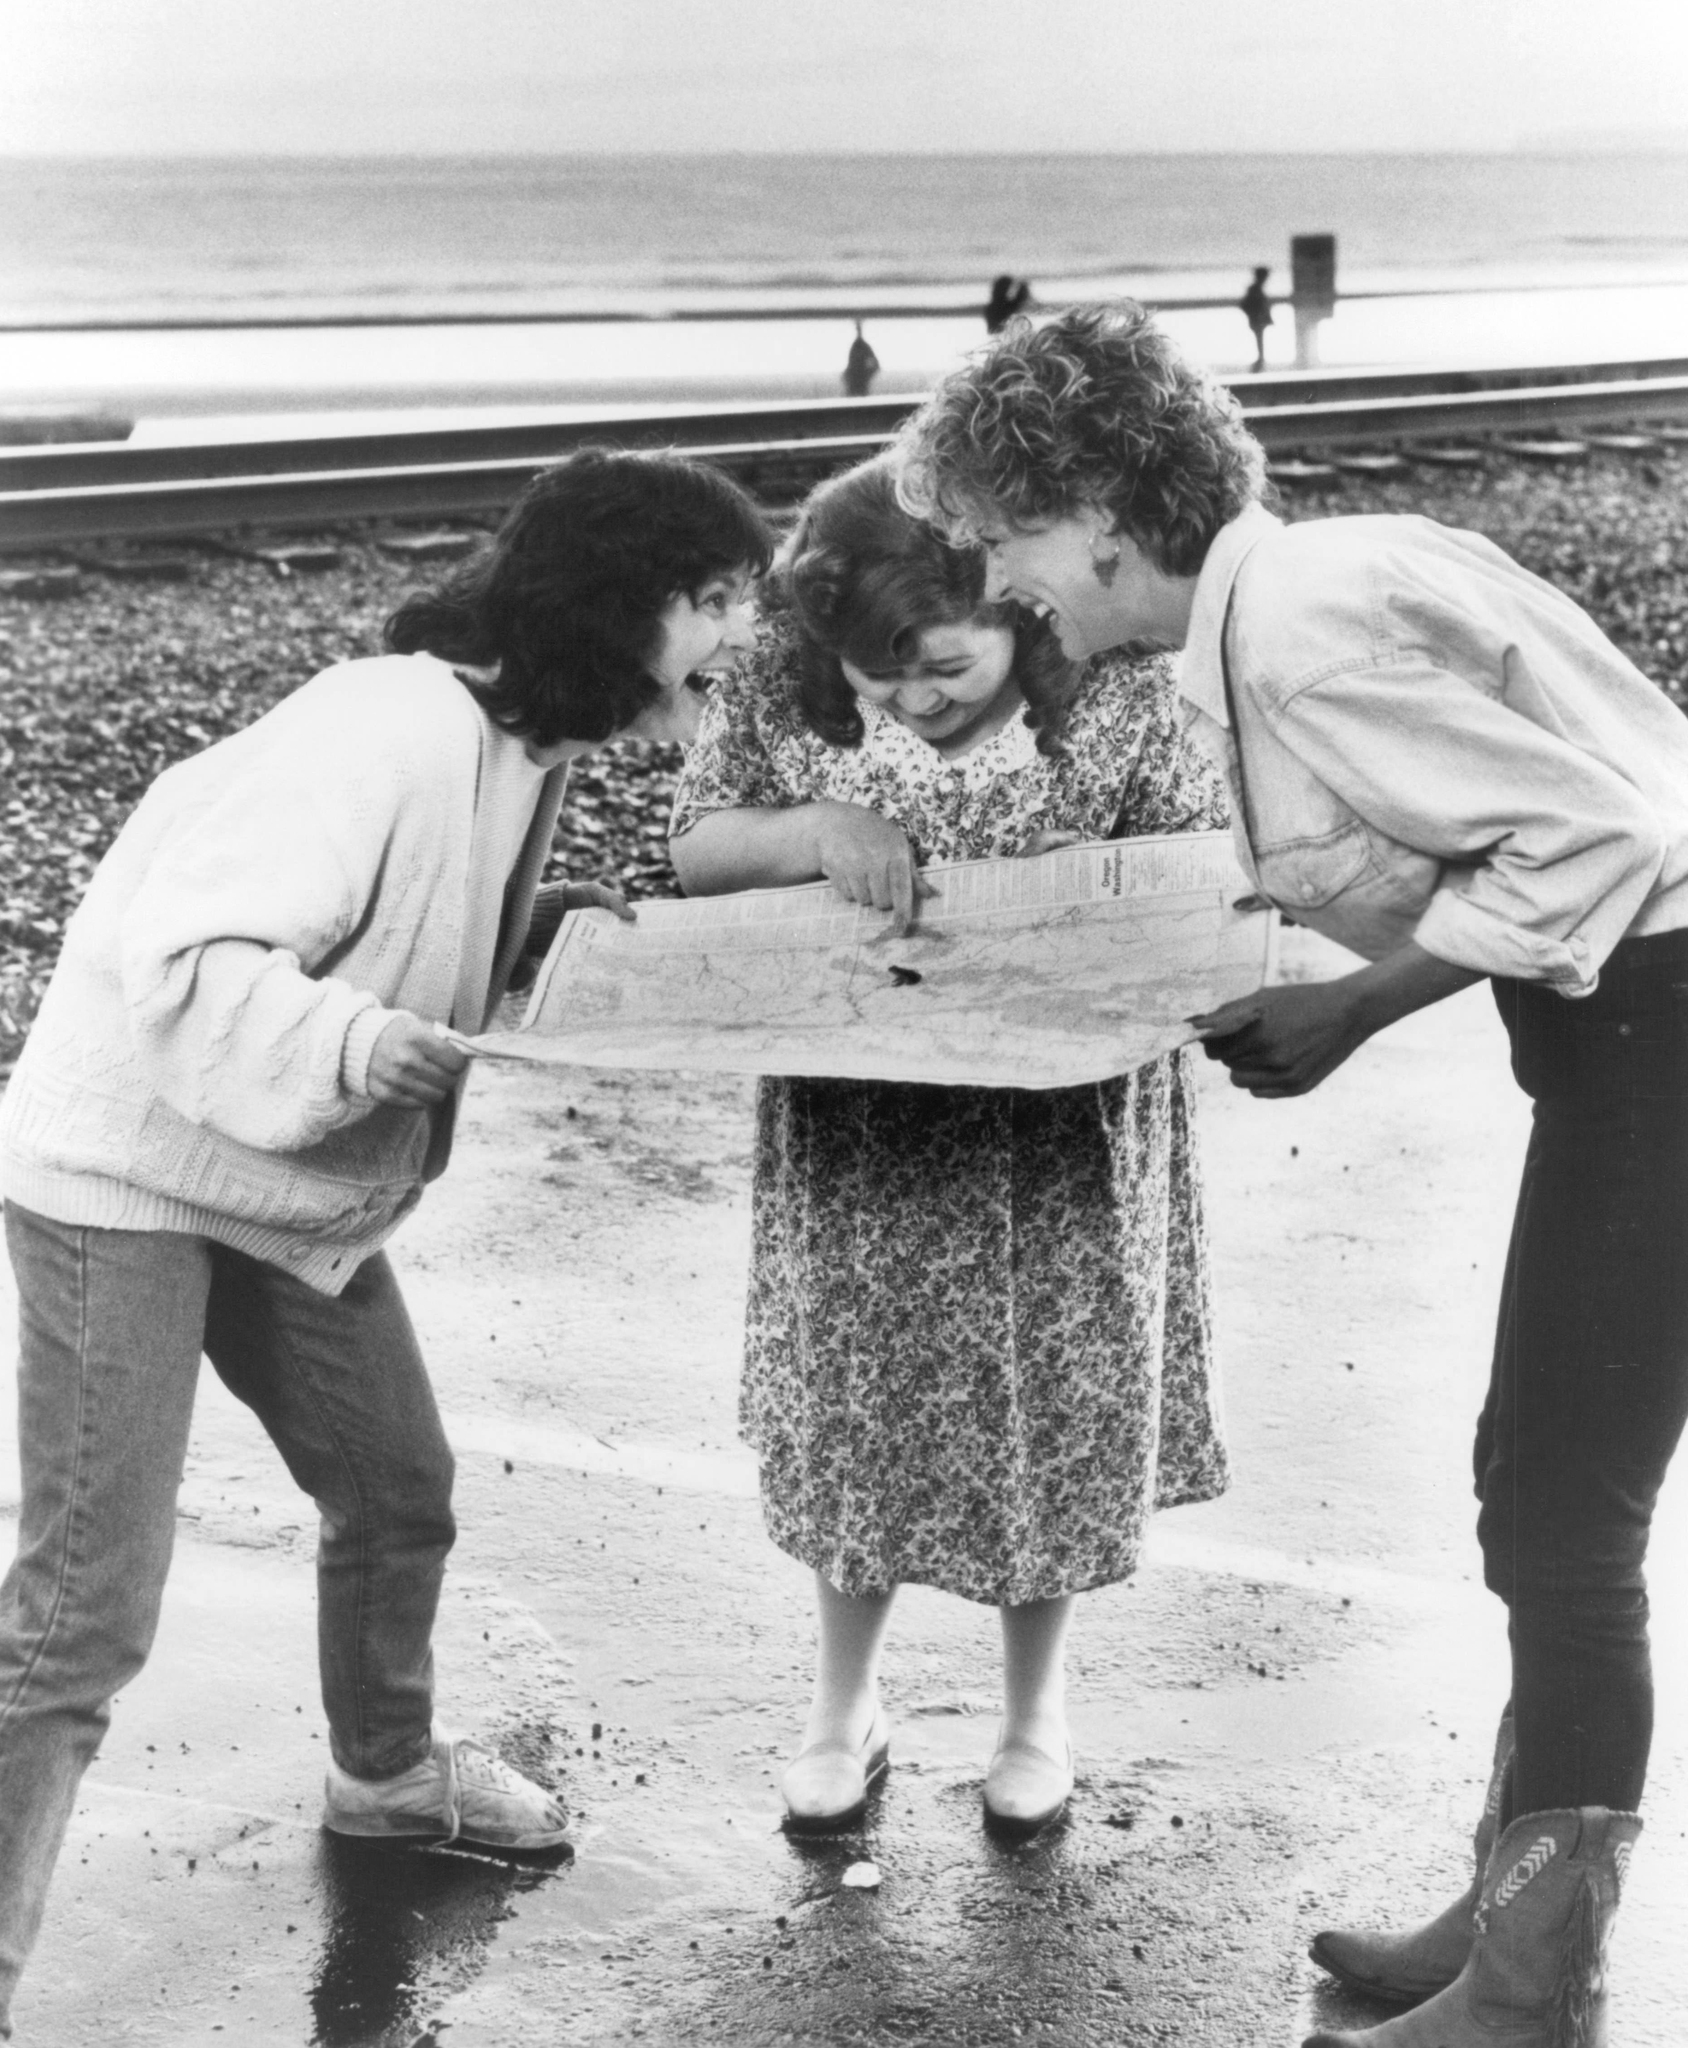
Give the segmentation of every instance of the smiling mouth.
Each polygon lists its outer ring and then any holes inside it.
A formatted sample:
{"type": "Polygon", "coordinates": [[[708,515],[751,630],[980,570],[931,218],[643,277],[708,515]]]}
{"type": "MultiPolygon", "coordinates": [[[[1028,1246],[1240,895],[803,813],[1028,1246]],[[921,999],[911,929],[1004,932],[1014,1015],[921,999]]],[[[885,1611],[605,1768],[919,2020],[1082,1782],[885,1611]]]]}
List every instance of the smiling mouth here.
{"type": "Polygon", "coordinates": [[[706,696],[717,681],[735,672],[737,663],[725,663],[718,665],[710,665],[691,671],[684,679],[685,687],[699,697],[706,696]]]}

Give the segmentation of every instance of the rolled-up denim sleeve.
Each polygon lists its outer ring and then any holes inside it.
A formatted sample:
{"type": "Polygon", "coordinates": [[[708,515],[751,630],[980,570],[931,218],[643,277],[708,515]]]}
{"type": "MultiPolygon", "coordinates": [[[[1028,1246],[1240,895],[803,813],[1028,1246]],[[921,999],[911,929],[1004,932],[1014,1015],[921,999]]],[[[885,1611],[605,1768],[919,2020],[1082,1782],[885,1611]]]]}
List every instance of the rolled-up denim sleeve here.
{"type": "Polygon", "coordinates": [[[1548,983],[1569,997],[1591,993],[1601,964],[1645,904],[1665,860],[1665,830],[1642,795],[1617,772],[1466,679],[1415,655],[1323,673],[1278,703],[1274,720],[1284,741],[1358,816],[1390,838],[1447,863],[1444,874],[1413,936],[1426,952],[1473,971],[1548,983]]]}

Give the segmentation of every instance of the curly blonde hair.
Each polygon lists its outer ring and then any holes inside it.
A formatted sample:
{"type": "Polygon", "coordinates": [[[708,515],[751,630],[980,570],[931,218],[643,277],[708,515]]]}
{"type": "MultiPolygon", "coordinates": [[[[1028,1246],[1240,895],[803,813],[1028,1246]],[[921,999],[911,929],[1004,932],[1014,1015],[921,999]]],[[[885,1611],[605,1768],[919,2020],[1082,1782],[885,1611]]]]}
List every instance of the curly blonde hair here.
{"type": "Polygon", "coordinates": [[[947,376],[901,432],[897,449],[899,498],[907,509],[959,539],[973,539],[994,521],[1022,530],[1093,508],[1105,509],[1163,572],[1195,575],[1219,529],[1266,492],[1264,451],[1244,426],[1236,397],[1188,360],[1137,302],[1122,300],[1075,306],[1037,325],[1021,318],[963,368],[947,376]]]}

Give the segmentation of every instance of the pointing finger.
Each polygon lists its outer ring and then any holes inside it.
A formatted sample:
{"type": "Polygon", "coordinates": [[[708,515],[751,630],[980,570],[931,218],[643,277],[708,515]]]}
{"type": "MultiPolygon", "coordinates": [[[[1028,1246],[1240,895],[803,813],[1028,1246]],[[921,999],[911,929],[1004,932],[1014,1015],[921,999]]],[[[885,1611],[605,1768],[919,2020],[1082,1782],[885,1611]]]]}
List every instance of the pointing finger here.
{"type": "Polygon", "coordinates": [[[916,877],[911,865],[899,862],[892,869],[889,878],[894,931],[897,936],[905,935],[914,920],[916,897],[915,885],[916,877]]]}

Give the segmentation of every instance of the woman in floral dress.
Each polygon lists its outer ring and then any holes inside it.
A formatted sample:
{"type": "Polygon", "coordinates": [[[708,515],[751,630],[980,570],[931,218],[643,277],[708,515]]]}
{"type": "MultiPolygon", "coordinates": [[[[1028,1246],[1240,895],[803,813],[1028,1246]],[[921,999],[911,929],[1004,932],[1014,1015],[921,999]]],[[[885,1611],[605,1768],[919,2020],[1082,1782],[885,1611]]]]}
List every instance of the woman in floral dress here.
{"type": "MultiPolygon", "coordinates": [[[[769,1077],[758,1090],[753,1237],[740,1422],[760,1458],[765,1523],[777,1545],[815,1570],[820,1623],[816,1692],[803,1745],[782,1783],[792,1824],[828,1828],[857,1818],[889,1752],[876,1686],[879,1647],[898,1583],[924,1582],[1002,1611],[1005,1719],[984,1788],[987,1819],[1029,1833],[1061,1812],[1073,1781],[1063,1693],[1063,1646],[1074,1594],[1130,1576],[1152,1508],[1214,1497],[1228,1482],[1212,1370],[1208,1274],[1187,1056],[1180,1051],[1103,1085],[1039,1091],[769,1077]]],[[[712,696],[678,792],[670,851],[692,895],[825,879],[903,928],[917,916],[925,861],[1027,855],[1071,841],[1212,829],[1225,819],[1216,780],[1179,734],[1165,661],[1112,656],[1074,667],[1034,615],[983,601],[983,557],[955,549],[897,508],[889,466],[875,461],[825,485],[811,497],[782,561],[758,653],[712,696]]]]}

